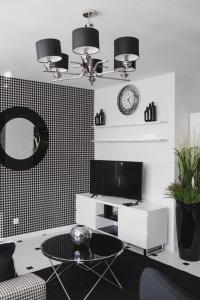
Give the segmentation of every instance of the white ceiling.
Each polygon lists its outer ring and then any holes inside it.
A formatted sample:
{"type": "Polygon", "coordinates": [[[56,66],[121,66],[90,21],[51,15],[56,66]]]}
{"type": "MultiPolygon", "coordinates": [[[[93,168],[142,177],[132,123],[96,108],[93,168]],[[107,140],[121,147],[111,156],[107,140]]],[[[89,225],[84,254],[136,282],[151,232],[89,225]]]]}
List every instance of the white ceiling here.
{"type": "MultiPolygon", "coordinates": [[[[62,50],[70,55],[70,60],[79,60],[79,56],[72,53],[72,30],[84,25],[85,21],[82,17],[82,9],[87,8],[92,8],[97,10],[98,14],[94,21],[96,27],[100,33],[100,51],[97,56],[103,59],[108,58],[110,70],[113,68],[113,42],[115,38],[127,35],[138,37],[140,41],[140,58],[137,64],[137,71],[130,76],[133,80],[172,71],[182,72],[195,71],[200,71],[200,0],[122,0],[76,0],[72,1],[62,0],[0,0],[0,29],[0,74],[7,70],[12,71],[14,77],[51,82],[51,75],[42,72],[42,66],[36,60],[35,42],[40,39],[44,38],[53,37],[60,39],[62,43],[62,50]]],[[[91,88],[87,79],[78,79],[80,80],[62,82],[62,84],[91,88]]],[[[109,80],[100,79],[96,81],[94,88],[99,88],[115,84],[119,84],[121,82],[109,80]]]]}

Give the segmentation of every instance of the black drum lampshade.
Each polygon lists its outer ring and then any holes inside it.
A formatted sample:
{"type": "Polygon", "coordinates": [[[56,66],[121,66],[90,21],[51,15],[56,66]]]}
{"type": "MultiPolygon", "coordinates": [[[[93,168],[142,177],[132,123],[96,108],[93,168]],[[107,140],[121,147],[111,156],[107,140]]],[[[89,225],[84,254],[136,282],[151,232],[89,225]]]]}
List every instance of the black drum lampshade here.
{"type": "Polygon", "coordinates": [[[36,46],[37,58],[38,62],[42,63],[46,63],[50,62],[54,63],[62,59],[61,54],[61,45],[59,40],[55,39],[50,39],[43,39],[36,42],[36,46]]]}
{"type": "Polygon", "coordinates": [[[91,55],[97,53],[99,50],[99,31],[96,29],[92,27],[84,27],[80,28],[73,30],[72,35],[72,49],[74,53],[81,55],[87,54],[91,55]]]}
{"type": "Polygon", "coordinates": [[[114,70],[118,72],[122,72],[124,71],[128,72],[132,72],[136,70],[136,61],[132,61],[127,64],[129,64],[128,68],[125,68],[123,64],[123,62],[119,61],[114,59],[114,70]]]}
{"type": "Polygon", "coordinates": [[[114,58],[119,61],[134,61],[138,59],[139,57],[139,41],[137,38],[128,36],[126,37],[121,37],[117,39],[115,39],[114,44],[114,58]]]}
{"type": "MultiPolygon", "coordinates": [[[[103,64],[98,64],[96,68],[96,72],[98,73],[102,73],[103,71],[103,64]]],[[[94,68],[96,64],[97,63],[101,61],[100,59],[92,59],[92,67],[94,68]]]]}
{"type": "Polygon", "coordinates": [[[56,72],[64,73],[68,71],[69,57],[67,54],[63,53],[61,53],[62,60],[61,58],[61,60],[54,63],[52,69],[51,67],[51,71],[56,72]]]}

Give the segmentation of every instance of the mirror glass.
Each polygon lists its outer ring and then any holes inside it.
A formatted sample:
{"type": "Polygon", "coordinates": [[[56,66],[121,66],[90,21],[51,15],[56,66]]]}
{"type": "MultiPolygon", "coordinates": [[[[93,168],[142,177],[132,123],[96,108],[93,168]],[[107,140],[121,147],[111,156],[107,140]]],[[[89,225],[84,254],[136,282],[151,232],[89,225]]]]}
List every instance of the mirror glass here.
{"type": "Polygon", "coordinates": [[[2,129],[0,137],[1,146],[6,154],[15,159],[19,159],[20,160],[28,158],[32,156],[37,150],[39,146],[40,142],[40,137],[38,129],[33,123],[26,119],[22,118],[14,118],[6,123],[4,127],[2,129]]]}
{"type": "Polygon", "coordinates": [[[30,109],[25,107],[15,106],[0,112],[0,163],[7,168],[14,170],[19,171],[27,170],[34,167],[42,161],[46,154],[48,149],[49,141],[49,136],[48,129],[45,122],[41,117],[41,116],[34,111],[30,109]]]}

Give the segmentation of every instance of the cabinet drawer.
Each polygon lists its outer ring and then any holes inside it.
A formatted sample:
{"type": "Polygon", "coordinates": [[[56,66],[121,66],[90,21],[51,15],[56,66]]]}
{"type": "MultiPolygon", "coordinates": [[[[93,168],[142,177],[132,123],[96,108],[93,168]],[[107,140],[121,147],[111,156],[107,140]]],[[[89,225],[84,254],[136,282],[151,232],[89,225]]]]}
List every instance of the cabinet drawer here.
{"type": "Polygon", "coordinates": [[[126,242],[127,242],[142,248],[146,248],[147,244],[147,218],[148,216],[146,212],[131,208],[123,207],[119,209],[118,216],[118,234],[119,238],[126,242]]]}
{"type": "Polygon", "coordinates": [[[120,225],[118,228],[118,237],[122,240],[129,243],[141,248],[146,249],[147,249],[147,245],[148,237],[147,239],[148,233],[146,232],[140,232],[133,229],[129,229],[127,232],[120,228],[120,225]]]}
{"type": "Polygon", "coordinates": [[[120,207],[119,211],[118,212],[118,220],[121,225],[125,228],[130,230],[131,228],[135,230],[136,229],[139,231],[143,232],[147,232],[147,220],[148,216],[147,212],[146,212],[136,209],[129,207],[120,207]]]}

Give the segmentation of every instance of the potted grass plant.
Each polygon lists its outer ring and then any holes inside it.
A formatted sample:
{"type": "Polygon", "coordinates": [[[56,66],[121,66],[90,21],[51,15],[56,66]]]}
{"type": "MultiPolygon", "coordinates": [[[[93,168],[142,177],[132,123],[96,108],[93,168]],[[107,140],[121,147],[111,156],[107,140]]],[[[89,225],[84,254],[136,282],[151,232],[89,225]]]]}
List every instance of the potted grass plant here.
{"type": "Polygon", "coordinates": [[[176,200],[176,215],[177,235],[179,251],[179,254],[182,259],[190,261],[195,261],[200,260],[200,148],[197,146],[193,147],[184,147],[179,150],[175,148],[175,153],[177,158],[178,170],[178,176],[177,181],[169,185],[166,192],[167,196],[176,200]]]}

